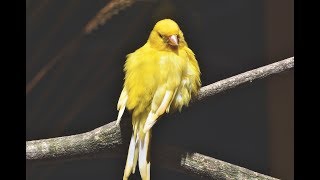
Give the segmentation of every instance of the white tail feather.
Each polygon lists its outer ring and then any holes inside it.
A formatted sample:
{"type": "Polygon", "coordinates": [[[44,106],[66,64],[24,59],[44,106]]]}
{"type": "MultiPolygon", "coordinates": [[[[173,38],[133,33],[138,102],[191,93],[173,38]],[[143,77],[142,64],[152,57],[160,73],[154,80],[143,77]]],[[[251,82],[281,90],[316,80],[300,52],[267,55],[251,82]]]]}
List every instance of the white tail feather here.
{"type": "Polygon", "coordinates": [[[127,159],[123,177],[123,180],[127,180],[132,172],[134,175],[136,167],[138,161],[139,164],[139,169],[142,180],[150,180],[150,160],[148,159],[149,153],[149,145],[151,136],[151,132],[149,131],[141,138],[134,138],[134,135],[132,135],[129,147],[127,159]],[[138,139],[138,141],[135,140],[138,139]]]}
{"type": "MultiPolygon", "coordinates": [[[[139,153],[138,155],[139,151],[139,141],[136,141],[134,152],[134,157],[133,161],[132,174],[136,173],[135,172],[138,159],[139,153]]],[[[138,140],[138,136],[136,139],[138,140]]]]}
{"type": "Polygon", "coordinates": [[[137,164],[133,161],[136,159],[135,156],[135,150],[139,150],[136,147],[136,142],[134,136],[132,135],[129,147],[127,158],[124,174],[123,179],[127,179],[133,171],[133,165],[135,165],[137,164]]]}
{"type": "Polygon", "coordinates": [[[145,135],[143,139],[143,140],[140,141],[139,152],[139,169],[142,180],[150,180],[150,161],[148,159],[149,148],[150,138],[150,131],[148,131],[145,135]]]}

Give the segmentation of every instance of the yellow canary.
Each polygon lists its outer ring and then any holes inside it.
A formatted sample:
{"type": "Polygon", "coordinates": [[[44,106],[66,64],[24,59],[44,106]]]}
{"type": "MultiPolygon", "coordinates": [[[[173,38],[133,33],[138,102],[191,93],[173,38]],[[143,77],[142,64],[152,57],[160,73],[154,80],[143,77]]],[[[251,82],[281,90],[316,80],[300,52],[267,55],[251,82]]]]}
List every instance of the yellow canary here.
{"type": "Polygon", "coordinates": [[[117,121],[118,125],[126,107],[132,114],[132,118],[133,132],[130,143],[123,178],[123,180],[127,180],[131,173],[134,173],[138,161],[139,163],[139,169],[142,180],[150,180],[150,151],[151,129],[161,115],[165,112],[167,113],[176,110],[181,111],[182,106],[187,106],[192,96],[195,96],[201,86],[200,75],[200,70],[193,51],[189,49],[182,32],[177,23],[170,19],[163,19],[156,23],[150,34],[147,42],[140,48],[128,55],[124,66],[125,80],[120,96],[117,107],[119,111],[117,121]]]}

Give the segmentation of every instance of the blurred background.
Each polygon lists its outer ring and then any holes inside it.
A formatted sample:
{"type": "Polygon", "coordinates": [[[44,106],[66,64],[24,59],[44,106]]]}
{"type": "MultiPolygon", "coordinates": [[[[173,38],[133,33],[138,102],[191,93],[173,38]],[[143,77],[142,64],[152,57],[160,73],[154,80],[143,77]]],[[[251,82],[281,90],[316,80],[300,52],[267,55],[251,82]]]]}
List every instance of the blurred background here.
{"type": "MultiPolygon", "coordinates": [[[[92,1],[78,0],[55,1],[51,0],[26,0],[26,140],[32,140],[76,134],[89,131],[115,120],[117,115],[116,104],[122,88],[124,74],[122,70],[126,55],[141,47],[147,40],[150,32],[157,21],[164,18],[174,19],[180,26],[191,49],[195,52],[202,74],[201,78],[204,85],[277,61],[294,56],[293,23],[293,0],[240,0],[226,0],[222,1],[212,0],[191,1],[177,0],[98,0],[92,1]]],[[[293,129],[294,119],[293,102],[294,71],[290,70],[226,91],[200,102],[193,103],[180,114],[176,113],[165,117],[154,127],[152,144],[169,144],[200,153],[268,175],[286,180],[293,180],[293,129]]],[[[26,179],[34,180],[73,179],[81,180],[88,179],[121,179],[126,158],[117,159],[96,159],[78,160],[66,163],[57,163],[40,166],[27,164],[26,179]]],[[[197,179],[153,165],[151,169],[151,179],[197,179]]],[[[138,172],[130,179],[140,179],[138,172]]]]}

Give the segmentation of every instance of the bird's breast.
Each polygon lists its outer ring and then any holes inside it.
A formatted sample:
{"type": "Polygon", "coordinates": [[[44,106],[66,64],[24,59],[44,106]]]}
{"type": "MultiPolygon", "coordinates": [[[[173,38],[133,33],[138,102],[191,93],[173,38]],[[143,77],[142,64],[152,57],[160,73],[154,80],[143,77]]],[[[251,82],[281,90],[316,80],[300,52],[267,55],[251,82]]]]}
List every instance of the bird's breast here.
{"type": "Polygon", "coordinates": [[[179,86],[182,79],[182,75],[186,65],[183,59],[179,56],[174,53],[162,52],[154,52],[152,53],[145,53],[145,55],[132,55],[127,59],[126,68],[126,72],[125,85],[128,92],[128,96],[127,109],[134,109],[138,106],[141,108],[147,108],[151,103],[154,95],[159,86],[164,86],[169,89],[174,89],[179,86]]]}

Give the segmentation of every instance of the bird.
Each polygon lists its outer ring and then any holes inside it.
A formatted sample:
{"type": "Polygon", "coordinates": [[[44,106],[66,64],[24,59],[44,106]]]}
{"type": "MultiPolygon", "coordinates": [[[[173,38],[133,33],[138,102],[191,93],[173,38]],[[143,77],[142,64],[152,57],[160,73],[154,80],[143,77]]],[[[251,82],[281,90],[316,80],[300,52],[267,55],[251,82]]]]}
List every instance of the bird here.
{"type": "Polygon", "coordinates": [[[117,106],[118,114],[116,124],[119,125],[122,116],[126,108],[132,115],[132,124],[133,132],[131,138],[125,167],[123,175],[123,180],[127,180],[131,174],[134,174],[138,162],[140,174],[142,180],[150,180],[150,168],[151,164],[150,157],[150,149],[152,128],[164,113],[179,111],[181,112],[183,106],[187,107],[192,97],[196,96],[201,86],[200,74],[201,75],[199,66],[194,53],[188,46],[183,33],[180,29],[179,25],[172,19],[162,19],[155,24],[146,43],[135,51],[127,55],[123,70],[125,74],[123,88],[120,94],[117,106]]]}

